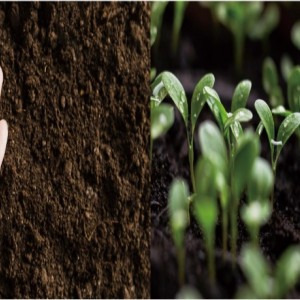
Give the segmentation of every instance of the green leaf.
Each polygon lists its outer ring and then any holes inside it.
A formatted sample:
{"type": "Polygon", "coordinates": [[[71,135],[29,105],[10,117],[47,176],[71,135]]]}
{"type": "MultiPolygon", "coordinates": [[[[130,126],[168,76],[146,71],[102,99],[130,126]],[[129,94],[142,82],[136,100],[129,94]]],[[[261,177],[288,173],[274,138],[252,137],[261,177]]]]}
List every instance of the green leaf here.
{"type": "Polygon", "coordinates": [[[297,246],[290,246],[283,254],[280,258],[277,264],[275,276],[275,283],[274,288],[275,286],[276,293],[275,297],[279,299],[285,297],[288,292],[299,282],[300,276],[300,248],[297,244],[297,246]]]}
{"type": "Polygon", "coordinates": [[[175,179],[172,183],[169,192],[168,199],[169,205],[170,225],[174,242],[177,247],[181,247],[183,243],[185,229],[187,228],[189,221],[189,205],[188,200],[189,192],[187,184],[184,180],[180,179],[175,179]]]}
{"type": "Polygon", "coordinates": [[[272,113],[276,115],[279,115],[285,117],[290,116],[288,115],[292,114],[292,112],[288,110],[286,110],[284,106],[280,105],[279,106],[273,109],[272,108],[272,113]]]}
{"type": "Polygon", "coordinates": [[[278,76],[276,67],[274,61],[270,58],[268,58],[264,60],[262,74],[263,72],[263,86],[265,91],[269,94],[271,93],[273,88],[278,85],[278,76]]]}
{"type": "Polygon", "coordinates": [[[250,286],[257,296],[259,298],[269,298],[272,291],[272,287],[269,276],[270,272],[270,268],[261,252],[260,252],[258,248],[252,246],[247,244],[243,248],[241,252],[241,264],[243,272],[245,275],[250,286]]]}
{"type": "Polygon", "coordinates": [[[259,227],[267,223],[271,215],[272,209],[270,203],[267,199],[264,200],[267,200],[262,202],[258,201],[253,201],[250,203],[243,206],[241,212],[241,217],[242,219],[249,229],[250,232],[253,227],[259,227]]]}
{"type": "Polygon", "coordinates": [[[218,208],[217,203],[214,199],[203,197],[199,195],[196,196],[196,200],[194,203],[194,213],[196,220],[202,229],[207,238],[212,236],[216,226],[218,215],[218,208]]]}
{"type": "Polygon", "coordinates": [[[205,156],[198,160],[198,161],[196,165],[195,180],[196,178],[196,194],[201,197],[206,197],[211,199],[215,199],[216,197],[216,170],[214,165],[209,158],[205,156]]]}
{"type": "Polygon", "coordinates": [[[300,112],[300,67],[295,67],[292,71],[290,76],[288,80],[288,101],[290,110],[291,110],[294,112],[300,112]]]}
{"type": "Polygon", "coordinates": [[[271,157],[273,161],[274,153],[274,146],[272,142],[273,139],[274,141],[275,135],[274,122],[271,110],[265,101],[259,99],[255,101],[255,108],[260,118],[267,133],[267,134],[269,141],[271,152],[271,157]]]}
{"type": "Polygon", "coordinates": [[[243,108],[239,108],[229,117],[228,118],[224,126],[225,131],[229,126],[233,125],[236,122],[247,122],[252,119],[253,116],[251,111],[247,109],[243,108]]]}
{"type": "Polygon", "coordinates": [[[279,128],[277,138],[277,142],[281,143],[277,146],[277,148],[275,162],[277,162],[280,153],[283,147],[286,143],[290,137],[299,126],[300,124],[300,113],[292,113],[284,119],[279,128]]]}
{"type": "Polygon", "coordinates": [[[227,176],[228,162],[226,145],[223,137],[219,129],[213,122],[209,121],[204,121],[206,122],[202,123],[199,129],[199,135],[198,133],[202,155],[210,159],[214,163],[215,167],[221,171],[224,176],[227,176]]]}
{"type": "Polygon", "coordinates": [[[163,72],[162,75],[162,80],[163,84],[169,95],[177,107],[181,114],[184,120],[186,127],[188,127],[188,105],[187,100],[184,89],[180,82],[176,77],[176,76],[169,72],[163,72]]]}
{"type": "Polygon", "coordinates": [[[240,123],[238,122],[233,122],[235,123],[231,124],[231,130],[236,141],[240,140],[239,139],[243,134],[243,129],[240,123]]]}
{"type": "Polygon", "coordinates": [[[210,108],[213,113],[215,118],[218,123],[219,126],[222,131],[224,130],[224,125],[228,118],[226,110],[222,104],[218,95],[216,91],[213,89],[209,87],[205,87],[204,90],[204,94],[207,102],[210,108]]]}
{"type": "Polygon", "coordinates": [[[277,6],[277,4],[269,4],[266,9],[262,17],[254,23],[252,27],[250,28],[249,33],[250,37],[254,39],[261,39],[266,38],[277,25],[279,21],[279,10],[277,6]]]}
{"type": "Polygon", "coordinates": [[[168,93],[162,81],[162,74],[161,72],[155,79],[151,85],[152,95],[151,100],[151,107],[159,106],[160,104],[164,99],[167,95],[168,93]]]}
{"type": "Polygon", "coordinates": [[[248,198],[250,202],[257,200],[262,201],[268,198],[273,188],[274,182],[274,178],[271,166],[269,164],[266,160],[259,157],[257,157],[253,165],[248,183],[248,198]]]}
{"type": "MultiPolygon", "coordinates": [[[[152,4],[151,11],[151,19],[150,30],[152,33],[155,29],[156,30],[155,39],[151,45],[153,45],[156,41],[156,43],[159,42],[159,36],[160,34],[163,17],[168,1],[157,1],[152,4]]],[[[154,39],[154,37],[151,38],[154,39]]]]}
{"type": "Polygon", "coordinates": [[[259,137],[262,133],[264,128],[264,126],[262,122],[261,120],[257,127],[256,132],[256,133],[259,137]]]}
{"type": "Polygon", "coordinates": [[[171,105],[167,104],[162,104],[157,107],[152,108],[151,111],[151,137],[153,140],[157,138],[166,133],[173,124],[174,122],[174,109],[171,105]]]}
{"type": "Polygon", "coordinates": [[[206,101],[206,99],[204,95],[204,87],[208,86],[208,87],[212,88],[214,84],[215,80],[215,79],[213,74],[208,74],[201,78],[201,79],[197,84],[194,90],[191,102],[191,114],[192,132],[195,132],[194,131],[198,117],[206,101]]]}
{"type": "Polygon", "coordinates": [[[288,55],[284,54],[282,58],[280,63],[281,71],[282,74],[285,81],[288,82],[288,80],[292,71],[294,67],[293,63],[291,59],[288,55]]]}
{"type": "Polygon", "coordinates": [[[291,39],[292,41],[296,48],[297,47],[300,51],[300,21],[296,22],[292,28],[291,33],[291,39]]]}
{"type": "Polygon", "coordinates": [[[258,137],[253,133],[248,132],[243,135],[240,139],[237,148],[236,153],[234,157],[233,174],[233,178],[235,179],[233,183],[233,191],[235,200],[239,200],[245,186],[249,179],[254,162],[259,152],[259,146],[258,137]]]}
{"type": "Polygon", "coordinates": [[[270,98],[270,103],[271,107],[274,107],[285,104],[284,103],[284,98],[282,90],[280,86],[274,86],[269,96],[270,98]]]}
{"type": "Polygon", "coordinates": [[[182,25],[186,7],[188,3],[184,1],[178,1],[174,2],[175,7],[174,8],[173,31],[172,34],[172,43],[173,53],[175,53],[178,46],[179,37],[180,31],[182,25]]]}
{"type": "Polygon", "coordinates": [[[234,92],[231,105],[231,112],[234,113],[237,109],[244,108],[245,108],[250,92],[251,88],[251,81],[247,80],[244,80],[238,84],[234,92]]]}

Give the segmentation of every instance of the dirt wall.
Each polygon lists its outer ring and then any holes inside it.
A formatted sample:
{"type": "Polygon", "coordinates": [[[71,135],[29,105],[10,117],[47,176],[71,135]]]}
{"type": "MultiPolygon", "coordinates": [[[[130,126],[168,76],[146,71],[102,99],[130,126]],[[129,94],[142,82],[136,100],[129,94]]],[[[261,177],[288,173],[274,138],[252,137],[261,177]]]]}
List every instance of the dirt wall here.
{"type": "Polygon", "coordinates": [[[148,141],[149,131],[149,113],[148,109],[150,56],[149,31],[150,5],[143,3],[0,3],[0,62],[4,75],[4,81],[0,106],[0,117],[6,119],[9,125],[9,136],[7,149],[0,175],[0,297],[28,298],[117,297],[149,297],[149,207],[148,203],[149,169],[148,141]]]}

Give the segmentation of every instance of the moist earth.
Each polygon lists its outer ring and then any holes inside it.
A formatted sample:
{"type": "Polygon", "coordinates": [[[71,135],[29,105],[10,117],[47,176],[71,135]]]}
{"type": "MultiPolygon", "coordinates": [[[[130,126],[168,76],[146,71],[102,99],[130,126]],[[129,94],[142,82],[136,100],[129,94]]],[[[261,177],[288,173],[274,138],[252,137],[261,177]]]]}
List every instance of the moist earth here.
{"type": "Polygon", "coordinates": [[[148,194],[149,180],[149,97],[150,43],[149,39],[150,5],[142,3],[0,3],[0,64],[5,75],[0,104],[0,116],[8,121],[9,127],[7,150],[1,170],[0,179],[0,298],[134,298],[149,297],[150,268],[149,259],[150,222],[148,194]]]}

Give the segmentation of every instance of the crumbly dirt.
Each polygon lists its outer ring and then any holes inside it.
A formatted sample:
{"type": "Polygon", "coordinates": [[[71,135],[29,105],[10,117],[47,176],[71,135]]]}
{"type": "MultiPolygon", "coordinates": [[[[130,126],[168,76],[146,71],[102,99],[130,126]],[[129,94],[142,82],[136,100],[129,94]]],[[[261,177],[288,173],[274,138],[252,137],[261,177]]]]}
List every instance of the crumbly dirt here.
{"type": "Polygon", "coordinates": [[[149,227],[150,221],[147,189],[150,181],[148,148],[149,118],[148,104],[149,94],[149,31],[150,5],[142,3],[0,3],[0,62],[4,75],[4,82],[0,104],[0,116],[9,122],[9,136],[7,150],[0,176],[0,298],[132,298],[149,297],[150,266],[149,261],[149,227]]]}

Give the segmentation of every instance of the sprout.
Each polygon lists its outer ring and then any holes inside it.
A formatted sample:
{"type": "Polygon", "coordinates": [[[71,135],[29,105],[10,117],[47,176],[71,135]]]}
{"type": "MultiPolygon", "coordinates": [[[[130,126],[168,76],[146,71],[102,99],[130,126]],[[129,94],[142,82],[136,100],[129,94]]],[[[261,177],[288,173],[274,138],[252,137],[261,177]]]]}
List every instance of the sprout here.
{"type": "Polygon", "coordinates": [[[271,269],[268,263],[258,248],[252,245],[245,245],[242,250],[241,255],[241,263],[242,269],[246,277],[248,284],[247,286],[243,286],[239,291],[236,297],[237,298],[276,299],[281,299],[285,297],[289,290],[295,286],[299,280],[300,276],[300,246],[290,246],[281,256],[278,262],[277,262],[275,270],[271,269]]]}
{"type": "Polygon", "coordinates": [[[153,105],[153,106],[151,110],[151,130],[150,151],[150,160],[152,160],[152,154],[153,140],[165,134],[173,124],[174,122],[174,110],[172,106],[168,104],[162,104],[158,106],[153,105]]]}
{"type": "Polygon", "coordinates": [[[215,236],[215,232],[218,214],[218,207],[216,199],[217,198],[216,177],[216,170],[213,163],[205,157],[203,157],[198,161],[196,169],[196,194],[195,198],[193,202],[193,211],[197,222],[202,230],[204,237],[207,251],[208,263],[208,267],[209,277],[212,283],[215,283],[215,260],[214,256],[215,236]]]}
{"type": "Polygon", "coordinates": [[[182,85],[175,75],[169,72],[163,72],[156,78],[151,86],[153,95],[152,100],[156,100],[155,101],[152,107],[159,106],[168,94],[173,101],[182,116],[186,127],[189,151],[188,152],[190,168],[190,173],[193,189],[195,191],[194,161],[194,153],[193,144],[194,132],[197,120],[200,113],[205,103],[206,99],[203,91],[206,86],[212,87],[214,83],[214,76],[210,74],[205,75],[198,83],[196,86],[192,96],[190,112],[189,110],[188,103],[184,89],[182,85]]]}
{"type": "MultiPolygon", "coordinates": [[[[281,151],[283,147],[286,143],[290,137],[300,125],[300,113],[291,113],[284,119],[279,128],[277,136],[277,139],[275,139],[275,133],[274,122],[271,110],[265,101],[261,100],[256,100],[255,105],[256,110],[261,120],[261,125],[258,126],[263,126],[266,131],[269,141],[270,148],[271,152],[271,161],[274,177],[276,177],[276,171],[278,159],[281,151]]],[[[273,204],[273,198],[274,190],[273,190],[271,198],[273,204]]]]}
{"type": "Polygon", "coordinates": [[[178,266],[178,270],[179,282],[182,286],[184,282],[184,264],[185,258],[184,241],[184,237],[185,231],[189,223],[189,207],[188,198],[189,194],[188,187],[185,181],[180,179],[175,179],[172,183],[169,192],[168,198],[169,206],[169,210],[170,224],[172,236],[176,249],[178,266]]]}
{"type": "Polygon", "coordinates": [[[210,121],[206,121],[200,126],[199,131],[199,138],[202,155],[208,159],[214,164],[216,171],[216,184],[220,199],[220,202],[222,210],[222,233],[223,253],[224,257],[227,250],[228,221],[229,187],[229,163],[228,158],[227,151],[224,139],[220,131],[216,125],[210,121]]]}
{"type": "Polygon", "coordinates": [[[234,52],[236,70],[239,74],[242,70],[245,41],[247,36],[253,39],[261,39],[266,49],[267,42],[267,38],[279,22],[279,10],[276,4],[269,4],[263,12],[263,4],[258,2],[249,3],[231,2],[220,2],[222,3],[217,3],[211,6],[214,16],[227,27],[232,32],[234,39],[234,46],[235,54],[234,52]]]}

